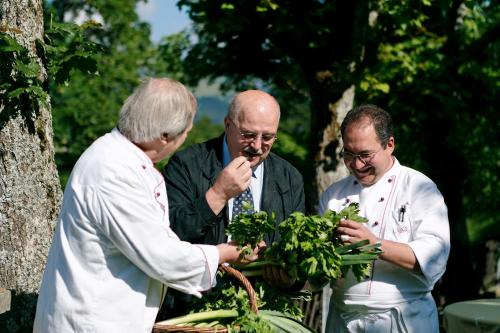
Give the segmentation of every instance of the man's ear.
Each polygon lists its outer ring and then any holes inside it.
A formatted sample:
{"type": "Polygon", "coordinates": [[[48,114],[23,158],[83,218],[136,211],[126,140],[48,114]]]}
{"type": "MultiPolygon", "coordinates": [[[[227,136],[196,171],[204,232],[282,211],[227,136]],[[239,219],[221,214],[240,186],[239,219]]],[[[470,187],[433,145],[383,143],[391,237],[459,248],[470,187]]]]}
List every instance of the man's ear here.
{"type": "Polygon", "coordinates": [[[394,137],[391,136],[388,141],[387,146],[390,150],[391,148],[391,152],[394,152],[395,148],[395,142],[394,137]]]}
{"type": "Polygon", "coordinates": [[[171,139],[167,133],[162,133],[160,138],[162,141],[169,142],[171,139]]]}

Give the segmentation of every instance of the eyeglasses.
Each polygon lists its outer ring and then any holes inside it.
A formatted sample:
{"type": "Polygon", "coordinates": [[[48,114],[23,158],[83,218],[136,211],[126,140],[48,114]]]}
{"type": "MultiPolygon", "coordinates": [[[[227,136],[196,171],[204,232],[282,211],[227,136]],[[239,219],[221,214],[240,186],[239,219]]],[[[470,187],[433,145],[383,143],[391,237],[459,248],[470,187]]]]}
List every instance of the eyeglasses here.
{"type": "Polygon", "coordinates": [[[261,134],[253,132],[245,131],[242,130],[237,126],[236,125],[232,119],[228,117],[231,122],[239,132],[241,139],[242,140],[246,142],[254,142],[259,136],[260,135],[262,142],[267,144],[272,142],[277,139],[277,135],[272,133],[263,133],[261,134]]]}
{"type": "Polygon", "coordinates": [[[359,159],[362,163],[367,164],[373,159],[375,155],[383,149],[384,148],[380,148],[379,150],[372,152],[364,152],[357,154],[355,154],[351,152],[346,151],[343,149],[340,154],[341,156],[345,161],[345,162],[349,163],[355,160],[355,159],[359,159]]]}

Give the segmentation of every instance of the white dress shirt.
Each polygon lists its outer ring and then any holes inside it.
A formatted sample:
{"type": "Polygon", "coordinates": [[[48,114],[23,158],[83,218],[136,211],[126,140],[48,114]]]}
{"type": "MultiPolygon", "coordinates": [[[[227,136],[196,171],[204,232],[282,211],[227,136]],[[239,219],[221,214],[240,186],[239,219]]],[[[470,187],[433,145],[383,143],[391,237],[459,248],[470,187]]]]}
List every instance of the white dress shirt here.
{"type": "Polygon", "coordinates": [[[168,202],[164,180],[146,154],[115,129],[94,142],[84,153],[76,164],[66,187],[59,221],[55,231],[39,295],[34,328],[35,333],[80,332],[90,333],[133,332],[150,333],[167,286],[199,296],[201,291],[208,289],[213,285],[219,258],[217,247],[206,245],[195,245],[180,241],[169,225],[168,202]]]}
{"type": "MultiPolygon", "coordinates": [[[[447,210],[443,197],[433,182],[420,172],[403,166],[396,159],[393,166],[377,183],[365,188],[351,175],[332,185],[320,197],[320,213],[323,214],[328,208],[337,212],[352,202],[359,203],[360,215],[368,218],[367,227],[379,238],[407,244],[411,247],[417,259],[421,272],[412,272],[382,260],[373,261],[371,278],[358,282],[352,272],[332,285],[332,295],[330,311],[341,315],[343,320],[351,324],[352,332],[364,332],[364,330],[352,328],[371,325],[366,322],[367,314],[379,314],[389,310],[388,325],[377,330],[373,325],[366,332],[419,332],[418,326],[425,332],[438,332],[438,327],[429,322],[437,323],[437,311],[430,293],[435,283],[444,273],[450,248],[449,229],[447,210]],[[430,311],[420,313],[426,309],[430,307],[430,311]],[[411,308],[406,305],[412,303],[411,308]],[[429,324],[425,325],[428,318],[429,324]]],[[[329,316],[329,322],[335,325],[332,312],[329,316]]],[[[326,332],[334,332],[333,326],[329,325],[326,332]]],[[[377,323],[382,323],[381,318],[376,318],[377,323]]]]}

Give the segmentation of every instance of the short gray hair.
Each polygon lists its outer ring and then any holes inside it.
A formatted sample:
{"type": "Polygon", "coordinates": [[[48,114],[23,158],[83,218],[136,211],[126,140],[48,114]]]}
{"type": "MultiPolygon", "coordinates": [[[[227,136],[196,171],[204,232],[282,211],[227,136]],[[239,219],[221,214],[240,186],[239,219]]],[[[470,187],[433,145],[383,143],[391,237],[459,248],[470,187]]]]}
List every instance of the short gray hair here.
{"type": "Polygon", "coordinates": [[[197,106],[197,101],[193,94],[184,85],[177,81],[167,78],[147,78],[137,87],[133,94],[128,97],[121,108],[119,120],[117,125],[121,133],[131,141],[138,143],[148,142],[161,137],[164,133],[171,137],[175,137],[184,132],[191,122],[195,114],[197,106]]]}

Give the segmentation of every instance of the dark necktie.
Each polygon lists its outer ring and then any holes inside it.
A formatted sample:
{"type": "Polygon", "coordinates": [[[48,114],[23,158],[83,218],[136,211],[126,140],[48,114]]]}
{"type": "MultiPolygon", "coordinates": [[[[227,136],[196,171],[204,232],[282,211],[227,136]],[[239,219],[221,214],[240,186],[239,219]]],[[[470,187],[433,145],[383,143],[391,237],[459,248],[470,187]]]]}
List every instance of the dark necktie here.
{"type": "Polygon", "coordinates": [[[242,213],[246,213],[250,214],[254,212],[253,201],[252,192],[251,194],[250,188],[248,188],[244,191],[234,199],[233,204],[232,219],[233,219],[238,215],[242,213]],[[251,209],[244,209],[243,204],[243,203],[247,203],[250,208],[251,209]]]}

